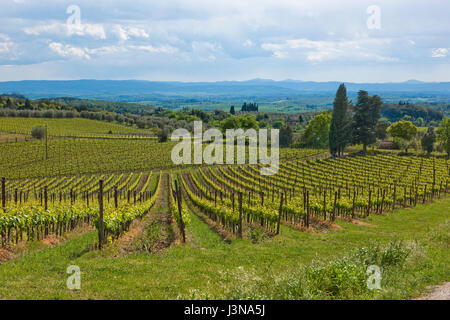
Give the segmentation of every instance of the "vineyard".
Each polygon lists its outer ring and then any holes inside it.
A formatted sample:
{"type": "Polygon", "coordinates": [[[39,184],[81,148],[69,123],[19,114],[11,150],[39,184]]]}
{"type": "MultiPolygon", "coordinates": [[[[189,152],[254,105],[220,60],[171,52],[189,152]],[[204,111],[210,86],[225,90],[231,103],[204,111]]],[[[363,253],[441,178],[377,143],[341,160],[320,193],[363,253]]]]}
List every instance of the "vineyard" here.
{"type": "Polygon", "coordinates": [[[272,176],[260,176],[258,166],[232,166],[213,168],[199,168],[182,174],[181,180],[189,200],[202,212],[231,232],[242,235],[242,224],[264,228],[269,234],[278,234],[279,224],[284,223],[299,229],[329,225],[337,219],[353,219],[364,218],[372,214],[382,215],[400,207],[412,207],[444,195],[449,192],[450,173],[447,160],[441,159],[427,159],[415,157],[408,158],[388,155],[367,157],[349,157],[345,159],[327,159],[311,161],[288,161],[281,163],[278,173],[272,176]]]}
{"type": "MultiPolygon", "coordinates": [[[[6,143],[1,145],[0,162],[0,176],[9,179],[18,179],[96,173],[114,173],[128,171],[147,171],[160,168],[176,167],[171,160],[171,150],[175,146],[175,142],[160,143],[154,139],[139,138],[111,139],[88,138],[64,139],[54,138],[48,140],[46,148],[46,142],[37,140],[22,142],[6,143]]],[[[323,150],[307,149],[295,149],[283,148],[280,152],[280,158],[284,159],[301,158],[323,153],[323,150]]]]}
{"type": "Polygon", "coordinates": [[[243,237],[250,228],[260,228],[272,236],[279,233],[281,223],[300,230],[328,227],[337,219],[349,220],[366,218],[371,214],[383,215],[399,207],[412,207],[443,196],[449,192],[450,171],[448,161],[441,158],[402,157],[393,155],[379,155],[364,157],[349,157],[341,159],[289,160],[281,163],[277,174],[270,176],[260,175],[260,165],[233,165],[210,167],[201,167],[168,173],[161,172],[156,176],[151,173],[111,173],[75,176],[61,176],[21,179],[5,182],[2,199],[3,211],[0,217],[0,231],[3,246],[26,239],[39,239],[51,233],[60,235],[82,223],[92,224],[99,228],[99,203],[105,199],[103,217],[104,237],[111,242],[127,230],[132,221],[144,215],[152,207],[159,192],[168,192],[170,213],[182,232],[190,220],[186,203],[200,215],[206,217],[234,236],[243,237]],[[160,182],[163,175],[168,175],[169,183],[168,190],[160,190],[160,182]]]}
{"type": "MultiPolygon", "coordinates": [[[[335,159],[324,149],[284,148],[279,149],[280,162],[275,175],[261,175],[262,165],[245,164],[225,165],[174,165],[170,156],[175,142],[161,142],[135,128],[83,119],[46,120],[30,119],[21,123],[2,119],[0,131],[8,132],[0,146],[0,187],[0,297],[22,296],[17,287],[35,268],[34,276],[39,282],[36,287],[48,287],[48,297],[53,297],[51,287],[59,285],[52,266],[64,261],[64,265],[79,264],[73,259],[81,259],[87,288],[86,299],[100,292],[100,297],[117,297],[111,287],[118,285],[110,277],[119,278],[128,285],[124,286],[126,297],[165,298],[193,298],[191,289],[202,288],[204,283],[211,283],[209,290],[217,298],[234,298],[237,283],[246,283],[248,275],[234,275],[224,279],[224,275],[244,265],[247,270],[255,269],[260,274],[254,279],[273,279],[265,274],[272,267],[276,274],[293,274],[299,270],[296,260],[311,261],[318,250],[324,256],[332,256],[337,248],[367,243],[373,239],[389,240],[397,236],[392,226],[412,238],[418,229],[425,238],[431,225],[447,221],[450,174],[449,161],[442,157],[402,156],[387,152],[363,156],[357,154],[335,159]],[[29,138],[31,127],[46,124],[50,130],[48,139],[38,140],[29,138]],[[31,254],[37,248],[47,248],[47,243],[60,249],[77,248],[65,256],[56,251],[44,251],[31,254]],[[133,290],[141,285],[148,291],[133,290]],[[51,256],[54,262],[48,262],[47,253],[51,256]],[[97,283],[106,284],[103,288],[96,287],[97,283]]],[[[72,298],[72,294],[63,288],[56,296],[72,298]]],[[[260,290],[253,289],[236,297],[245,298],[260,290]]],[[[27,288],[22,295],[33,294],[34,289],[27,288]]],[[[245,160],[252,150],[246,148],[245,160]]],[[[263,286],[270,289],[271,280],[263,286]]],[[[211,298],[200,294],[195,298],[211,298]]],[[[444,236],[434,236],[437,242],[444,236]]]]}
{"type": "Polygon", "coordinates": [[[2,181],[2,208],[0,216],[0,232],[2,239],[2,246],[8,246],[12,243],[16,244],[20,241],[39,240],[50,234],[61,236],[66,232],[74,229],[82,224],[88,224],[100,229],[99,215],[101,210],[103,238],[109,242],[119,238],[126,231],[133,220],[140,218],[149,211],[154,204],[160,190],[161,173],[155,177],[151,172],[147,174],[140,173],[102,175],[38,179],[27,179],[15,182],[10,185],[6,186],[6,181],[2,181]]]}
{"type": "Polygon", "coordinates": [[[117,138],[123,136],[136,136],[143,137],[152,135],[152,131],[148,130],[101,121],[78,118],[66,119],[20,118],[1,117],[0,120],[0,132],[3,132],[29,135],[34,127],[48,127],[48,137],[88,137],[117,138]]]}

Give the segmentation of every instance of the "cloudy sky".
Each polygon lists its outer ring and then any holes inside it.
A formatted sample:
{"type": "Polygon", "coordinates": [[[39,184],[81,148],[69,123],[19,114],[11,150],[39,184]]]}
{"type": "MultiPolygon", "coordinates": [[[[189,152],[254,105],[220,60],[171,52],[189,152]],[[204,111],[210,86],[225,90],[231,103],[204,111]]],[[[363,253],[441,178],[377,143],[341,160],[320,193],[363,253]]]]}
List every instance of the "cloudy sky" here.
{"type": "Polygon", "coordinates": [[[450,3],[446,0],[381,0],[375,1],[317,0],[98,0],[0,0],[0,81],[38,79],[123,79],[197,81],[242,80],[257,78],[310,80],[317,81],[393,82],[415,79],[426,81],[450,81],[450,3]]]}

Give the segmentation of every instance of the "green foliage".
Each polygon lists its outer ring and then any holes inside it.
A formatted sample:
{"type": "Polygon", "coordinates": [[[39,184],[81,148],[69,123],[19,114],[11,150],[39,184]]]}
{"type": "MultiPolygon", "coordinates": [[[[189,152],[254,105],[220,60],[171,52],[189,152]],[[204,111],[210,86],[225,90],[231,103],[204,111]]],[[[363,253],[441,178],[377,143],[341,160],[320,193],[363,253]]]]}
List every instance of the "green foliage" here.
{"type": "Polygon", "coordinates": [[[241,108],[241,111],[244,112],[248,112],[253,111],[258,112],[258,108],[259,108],[257,104],[255,103],[248,103],[248,105],[245,101],[241,108]]]}
{"type": "Polygon", "coordinates": [[[415,125],[418,127],[423,127],[425,124],[425,122],[423,118],[421,117],[417,118],[414,122],[414,126],[415,125]]]}
{"type": "Polygon", "coordinates": [[[383,120],[383,118],[379,120],[376,126],[376,138],[382,140],[386,139],[387,135],[387,130],[390,125],[390,124],[388,120],[384,118],[383,120]]]}
{"type": "Polygon", "coordinates": [[[272,128],[279,129],[283,126],[284,126],[284,121],[282,119],[278,119],[280,120],[275,121],[272,126],[274,127],[272,128]]]}
{"type": "Polygon", "coordinates": [[[290,125],[284,125],[280,130],[279,135],[279,139],[280,147],[288,147],[292,144],[293,140],[293,130],[290,125]]]}
{"type": "Polygon", "coordinates": [[[331,122],[330,129],[329,145],[331,154],[334,156],[338,155],[338,156],[342,155],[345,147],[350,143],[352,134],[351,129],[351,117],[348,111],[348,106],[349,104],[346,91],[346,88],[344,84],[341,84],[337,91],[334,103],[331,122]]]}
{"type": "Polygon", "coordinates": [[[40,140],[44,138],[46,134],[46,129],[42,127],[35,127],[31,129],[31,134],[33,138],[38,139],[40,140]]]}
{"type": "Polygon", "coordinates": [[[421,143],[422,147],[429,155],[433,150],[434,144],[436,140],[436,135],[433,127],[429,127],[427,130],[426,134],[422,136],[421,143]]]}
{"type": "Polygon", "coordinates": [[[406,121],[402,120],[391,125],[388,129],[389,134],[395,139],[399,139],[397,140],[404,142],[402,143],[406,152],[407,152],[408,148],[408,147],[407,143],[413,139],[417,134],[417,129],[410,121],[406,121]]]}
{"type": "Polygon", "coordinates": [[[250,128],[257,130],[259,129],[259,125],[256,119],[253,115],[249,115],[232,116],[226,119],[221,122],[221,127],[224,132],[227,129],[237,129],[241,128],[245,130],[248,129],[252,129],[250,128]]]}
{"type": "Polygon", "coordinates": [[[442,121],[443,113],[431,107],[426,107],[415,104],[405,103],[401,102],[398,104],[384,103],[381,112],[384,118],[385,116],[389,121],[393,122],[401,120],[413,121],[415,125],[420,126],[428,125],[431,126],[431,121],[442,121]]]}
{"type": "MultiPolygon", "coordinates": [[[[316,260],[293,271],[278,274],[275,281],[269,277],[260,278],[248,271],[243,274],[235,273],[226,276],[237,279],[230,289],[226,289],[226,298],[233,299],[266,299],[289,300],[320,299],[373,299],[388,288],[399,286],[396,282],[398,273],[404,270],[409,258],[412,254],[418,255],[417,250],[413,251],[409,246],[399,241],[391,241],[386,245],[372,244],[353,250],[342,257],[333,259],[328,261],[316,260]],[[374,265],[379,266],[381,273],[380,285],[382,290],[372,290],[368,288],[369,275],[368,267],[374,265]]],[[[241,273],[245,270],[241,269],[241,273]]]]}
{"type": "Polygon", "coordinates": [[[438,133],[437,138],[438,140],[444,148],[450,158],[450,118],[446,116],[442,121],[438,129],[438,133]]]}
{"type": "Polygon", "coordinates": [[[325,111],[320,113],[310,121],[305,131],[304,130],[303,138],[307,146],[322,147],[327,147],[329,144],[329,137],[331,121],[331,111],[325,111]]]}
{"type": "Polygon", "coordinates": [[[357,103],[354,108],[353,127],[353,131],[354,141],[356,144],[363,143],[363,152],[366,153],[366,146],[376,142],[376,130],[378,121],[381,117],[380,113],[382,104],[380,97],[376,95],[369,98],[367,91],[360,90],[358,94],[358,99],[357,103]]]}
{"type": "Polygon", "coordinates": [[[168,141],[168,138],[170,133],[168,128],[164,128],[158,131],[158,138],[159,142],[163,143],[168,141]]]}

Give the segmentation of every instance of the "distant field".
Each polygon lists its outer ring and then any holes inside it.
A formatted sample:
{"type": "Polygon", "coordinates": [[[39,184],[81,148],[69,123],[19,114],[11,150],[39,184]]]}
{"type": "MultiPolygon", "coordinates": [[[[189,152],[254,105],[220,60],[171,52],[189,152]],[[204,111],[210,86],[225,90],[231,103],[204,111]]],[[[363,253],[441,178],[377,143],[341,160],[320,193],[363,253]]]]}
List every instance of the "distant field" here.
{"type": "MultiPolygon", "coordinates": [[[[171,151],[176,142],[159,143],[156,139],[121,139],[67,138],[53,138],[48,140],[48,160],[45,160],[45,141],[34,140],[30,141],[5,144],[1,146],[0,159],[0,176],[10,179],[64,175],[72,175],[90,173],[142,171],[158,168],[167,168],[174,167],[171,157],[171,151]]],[[[301,158],[311,155],[324,152],[324,150],[304,149],[294,149],[287,148],[281,149],[280,158],[301,158]]]]}
{"type": "Polygon", "coordinates": [[[36,140],[24,142],[4,144],[0,156],[0,175],[10,179],[16,178],[79,174],[97,172],[95,173],[140,170],[146,170],[150,168],[168,167],[170,163],[170,151],[174,143],[170,142],[161,144],[155,140],[151,139],[91,139],[85,138],[69,139],[50,139],[48,143],[48,160],[45,160],[45,142],[36,140]]]}
{"type": "Polygon", "coordinates": [[[151,130],[140,129],[133,127],[102,121],[78,118],[69,119],[65,119],[28,118],[20,118],[2,117],[0,120],[0,131],[11,133],[30,135],[32,128],[39,126],[43,127],[47,125],[49,136],[62,137],[74,136],[107,135],[113,136],[114,135],[152,134],[151,130]]]}

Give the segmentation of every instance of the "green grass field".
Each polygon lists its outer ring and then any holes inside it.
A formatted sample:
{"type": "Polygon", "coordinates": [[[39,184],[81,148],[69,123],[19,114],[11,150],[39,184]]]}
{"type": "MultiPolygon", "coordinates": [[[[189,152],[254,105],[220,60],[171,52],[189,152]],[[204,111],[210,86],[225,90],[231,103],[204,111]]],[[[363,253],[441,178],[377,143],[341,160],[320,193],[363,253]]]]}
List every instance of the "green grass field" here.
{"type": "Polygon", "coordinates": [[[446,198],[429,205],[421,205],[413,209],[401,209],[387,216],[370,216],[363,226],[339,221],[339,227],[324,233],[299,232],[283,225],[280,237],[271,240],[267,239],[255,244],[248,240],[235,240],[227,244],[195,215],[189,228],[194,243],[172,246],[166,253],[155,255],[144,253],[117,258],[113,247],[101,252],[91,250],[96,238],[95,232],[70,240],[58,246],[31,253],[0,265],[0,298],[5,299],[178,299],[266,298],[287,299],[311,298],[340,299],[410,299],[423,293],[426,286],[448,281],[450,253],[449,247],[450,221],[449,211],[450,199],[446,198]],[[365,282],[355,281],[354,275],[365,271],[365,263],[358,263],[353,254],[358,248],[360,257],[363,248],[369,248],[365,256],[375,255],[392,258],[384,262],[382,289],[373,291],[365,289],[365,282]],[[77,264],[81,269],[82,290],[72,292],[66,288],[66,267],[77,264]],[[376,250],[375,245],[388,246],[388,250],[384,249],[376,250]]]}

